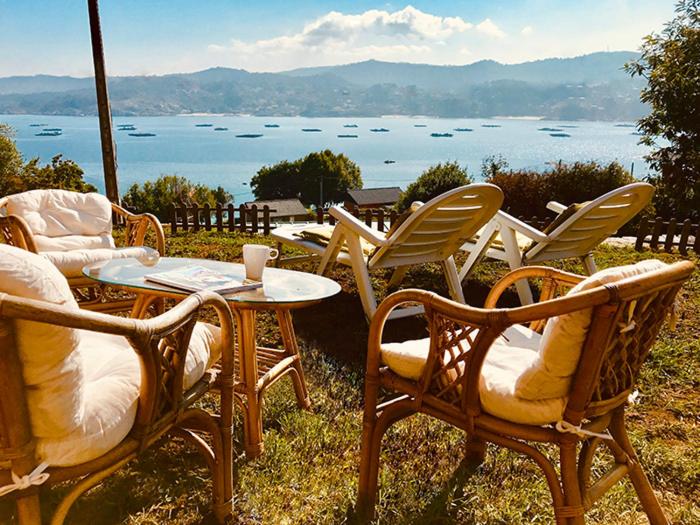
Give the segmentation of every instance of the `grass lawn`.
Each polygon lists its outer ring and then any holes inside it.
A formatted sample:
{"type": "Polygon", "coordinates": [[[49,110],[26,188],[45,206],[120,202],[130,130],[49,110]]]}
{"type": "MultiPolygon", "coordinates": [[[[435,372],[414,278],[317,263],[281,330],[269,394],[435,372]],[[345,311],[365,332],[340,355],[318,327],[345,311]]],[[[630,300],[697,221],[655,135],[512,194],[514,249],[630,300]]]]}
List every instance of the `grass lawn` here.
{"type": "MultiPolygon", "coordinates": [[[[242,455],[242,422],[237,415],[235,439],[235,523],[296,524],[337,524],[349,522],[358,478],[364,363],[368,330],[349,269],[337,267],[331,276],[343,285],[343,293],[321,304],[293,314],[313,406],[309,412],[297,409],[290,380],[285,379],[268,391],[264,413],[265,455],[251,462],[242,455]]],[[[524,524],[553,522],[549,492],[537,466],[527,458],[491,446],[486,460],[478,469],[462,462],[464,433],[420,415],[394,425],[386,436],[380,474],[379,523],[416,524],[524,524]]],[[[680,302],[680,319],[675,331],[664,329],[641,376],[639,402],[628,411],[631,436],[662,505],[674,524],[700,524],[700,278],[697,271],[683,290],[680,302]]],[[[194,450],[176,441],[153,449],[77,501],[69,518],[71,523],[110,524],[215,523],[210,514],[210,484],[206,465],[194,450]]],[[[168,255],[240,261],[241,245],[252,240],[250,236],[201,232],[167,238],[168,255]]],[[[587,515],[588,524],[634,524],[647,522],[630,484],[625,482],[608,493],[587,515]]],[[[493,282],[506,272],[501,263],[482,263],[464,288],[468,303],[480,306],[493,282]]],[[[655,256],[669,263],[678,256],[604,247],[595,256],[601,268],[628,263],[655,256]]],[[[438,266],[427,265],[409,273],[404,284],[446,293],[438,266]]],[[[404,339],[425,333],[420,320],[398,320],[388,333],[390,339],[404,339]]],[[[271,318],[263,316],[260,338],[266,343],[280,343],[271,318]]],[[[10,520],[11,506],[0,503],[0,524],[10,520]]],[[[387,273],[374,274],[376,287],[384,294],[387,273]]],[[[47,510],[52,509],[62,488],[55,488],[53,499],[45,498],[47,510]]],[[[582,271],[577,265],[565,265],[568,270],[582,271]]],[[[251,242],[272,242],[258,236],[251,242]]],[[[295,269],[313,270],[308,263],[295,269]]],[[[508,299],[516,304],[514,292],[508,299]]]]}

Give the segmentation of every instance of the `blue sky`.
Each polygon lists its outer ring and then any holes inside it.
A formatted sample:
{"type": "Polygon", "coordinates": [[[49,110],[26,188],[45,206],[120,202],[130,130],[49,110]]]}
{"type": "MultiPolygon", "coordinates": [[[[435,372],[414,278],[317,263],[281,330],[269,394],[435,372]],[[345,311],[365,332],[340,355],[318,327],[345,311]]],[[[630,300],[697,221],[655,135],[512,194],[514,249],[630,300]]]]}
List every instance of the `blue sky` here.
{"type": "MultiPolygon", "coordinates": [[[[370,59],[441,64],[464,64],[487,58],[512,63],[551,57],[569,57],[597,51],[637,49],[644,34],[660,30],[673,15],[674,0],[443,0],[399,2],[270,0],[100,0],[108,72],[113,75],[158,74],[199,70],[214,66],[240,67],[251,71],[277,71],[299,67],[353,62],[370,59]]],[[[0,0],[0,76],[46,73],[85,76],[92,72],[86,4],[85,0],[0,0]]]]}

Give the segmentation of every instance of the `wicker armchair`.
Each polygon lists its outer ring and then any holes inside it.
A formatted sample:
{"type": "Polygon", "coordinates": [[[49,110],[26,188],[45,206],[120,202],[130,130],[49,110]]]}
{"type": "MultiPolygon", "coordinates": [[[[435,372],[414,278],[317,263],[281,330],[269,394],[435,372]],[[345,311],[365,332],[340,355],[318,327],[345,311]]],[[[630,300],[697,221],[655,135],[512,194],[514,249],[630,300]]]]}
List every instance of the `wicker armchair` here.
{"type": "MultiPolygon", "coordinates": [[[[0,198],[0,241],[36,253],[40,253],[52,261],[67,278],[77,300],[83,308],[97,311],[112,312],[128,311],[133,305],[134,298],[111,293],[108,287],[83,276],[81,272],[82,267],[90,262],[117,257],[154,257],[144,247],[146,236],[150,228],[155,236],[155,249],[162,255],[165,250],[165,238],[162,226],[158,219],[150,213],[134,214],[115,204],[98,194],[82,194],[61,190],[34,190],[24,193],[0,198]],[[48,215],[49,222],[59,223],[63,220],[61,208],[51,206],[57,202],[67,208],[69,216],[76,213],[70,206],[78,207],[86,201],[91,210],[79,220],[70,225],[63,225],[51,235],[42,228],[40,232],[33,231],[25,213],[48,215]],[[112,234],[112,220],[125,228],[124,247],[116,249],[112,234]],[[100,229],[90,219],[104,226],[100,229]]],[[[40,219],[38,224],[43,227],[46,221],[40,219]]]]}
{"type": "Polygon", "coordinates": [[[524,267],[508,274],[492,289],[483,309],[461,305],[425,291],[407,290],[390,295],[379,307],[370,328],[365,389],[365,405],[357,512],[365,520],[373,516],[377,490],[381,441],[389,425],[416,413],[425,413],[465,430],[468,436],[467,455],[482,461],[487,441],[530,456],[542,470],[551,492],[556,524],[584,524],[584,512],[619,480],[629,476],[651,524],[668,524],[629,440],[625,428],[625,408],[641,367],[681,287],[695,267],[689,262],[679,262],[656,270],[597,286],[564,296],[558,296],[585,278],[546,267],[524,267]],[[493,352],[500,353],[502,369],[522,367],[522,359],[537,357],[520,348],[546,337],[545,325],[567,317],[585,315],[589,322],[563,398],[532,401],[515,398],[493,361],[493,352]],[[429,339],[402,343],[382,344],[382,330],[391,310],[408,302],[424,305],[430,332],[429,339]],[[495,308],[500,294],[519,279],[541,279],[540,303],[509,309],[495,308]],[[600,448],[608,450],[613,460],[610,470],[594,481],[590,480],[593,457],[600,448]],[[548,444],[559,448],[559,469],[552,464],[538,448],[548,444]],[[394,359],[402,353],[421,365],[412,371],[394,359]],[[378,405],[380,387],[400,396],[378,405]],[[411,353],[406,345],[419,350],[411,353]]]}
{"type": "Polygon", "coordinates": [[[166,436],[183,438],[193,443],[205,457],[213,477],[214,513],[221,522],[232,512],[232,411],[233,364],[232,349],[233,321],[229,307],[220,296],[210,293],[193,294],[163,315],[143,321],[79,309],[72,299],[69,288],[57,270],[37,256],[13,248],[1,246],[5,281],[0,284],[0,291],[17,286],[7,278],[16,262],[25,266],[16,271],[18,275],[33,274],[24,297],[0,292],[0,489],[0,497],[15,498],[19,524],[41,524],[39,489],[70,480],[76,481],[54,511],[51,524],[63,523],[74,500],[166,436]],[[75,399],[83,399],[75,415],[69,415],[67,422],[78,426],[67,434],[47,437],[46,428],[53,428],[66,419],[64,411],[50,410],[50,406],[72,404],[75,399]],[[193,404],[214,387],[221,391],[221,413],[215,416],[193,404]],[[222,328],[195,322],[202,307],[214,307],[222,328]],[[32,293],[57,293],[66,299],[63,304],[30,298],[32,293]],[[215,339],[221,353],[220,368],[207,368],[216,356],[209,343],[215,339]],[[66,341],[69,349],[58,357],[56,340],[66,341]],[[48,365],[54,368],[53,376],[48,379],[48,365]],[[198,434],[211,435],[207,442],[198,434]],[[221,335],[206,339],[210,333],[221,335]]]}

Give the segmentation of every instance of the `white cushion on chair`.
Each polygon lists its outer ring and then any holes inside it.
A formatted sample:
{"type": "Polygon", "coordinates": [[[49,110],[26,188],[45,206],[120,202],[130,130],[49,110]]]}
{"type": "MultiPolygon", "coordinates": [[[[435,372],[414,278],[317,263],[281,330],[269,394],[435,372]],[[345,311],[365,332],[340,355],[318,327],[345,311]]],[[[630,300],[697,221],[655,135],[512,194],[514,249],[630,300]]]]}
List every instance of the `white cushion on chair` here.
{"type": "MultiPolygon", "coordinates": [[[[566,397],[533,401],[518,397],[515,392],[515,386],[520,374],[529,367],[536,358],[541,335],[521,325],[515,325],[506,329],[502,335],[496,339],[487,354],[481,371],[479,390],[482,407],[485,412],[500,418],[519,423],[541,425],[557,421],[561,418],[566,402],[566,397]]],[[[398,343],[383,344],[380,351],[382,362],[398,375],[411,380],[418,380],[423,372],[429,351],[430,338],[398,343]]]]}
{"type": "Polygon", "coordinates": [[[125,248],[107,249],[109,248],[81,250],[41,252],[41,255],[55,265],[65,277],[73,277],[82,276],[82,268],[91,263],[131,257],[139,259],[151,259],[158,252],[148,247],[127,247],[125,248]]]}
{"type": "MultiPolygon", "coordinates": [[[[84,373],[85,381],[83,388],[83,413],[80,425],[70,433],[57,438],[38,440],[37,451],[39,458],[53,466],[71,466],[95,459],[117,446],[130,432],[135,420],[141,379],[138,357],[125,337],[81,330],[78,353],[84,373]]],[[[192,335],[185,364],[183,383],[185,391],[193,386],[221,355],[220,328],[206,323],[197,323],[192,335]]]]}
{"type": "Polygon", "coordinates": [[[8,214],[21,216],[28,224],[33,234],[37,234],[52,237],[71,235],[82,235],[93,236],[112,232],[112,211],[110,202],[106,197],[97,193],[81,193],[63,190],[33,190],[8,197],[7,210],[8,214]]]}
{"type": "Polygon", "coordinates": [[[115,248],[115,243],[111,234],[107,233],[103,233],[99,235],[69,235],[57,237],[51,237],[43,235],[34,235],[33,237],[36,247],[39,252],[61,251],[84,249],[115,248]]]}
{"type": "MultiPolygon", "coordinates": [[[[568,395],[571,380],[576,369],[591,321],[592,309],[589,308],[551,318],[547,322],[544,329],[538,353],[538,357],[519,378],[516,387],[516,392],[519,397],[532,400],[547,398],[555,398],[568,395]]],[[[660,269],[666,266],[663,262],[656,260],[645,260],[636,264],[606,269],[598,272],[582,281],[570,290],[567,295],[570,295],[651,271],[660,269]]]]}
{"type": "MultiPolygon", "coordinates": [[[[80,340],[76,330],[32,321],[14,320],[15,336],[23,366],[24,381],[27,386],[27,397],[33,433],[36,437],[50,437],[63,435],[75,429],[80,422],[82,398],[82,370],[76,351],[80,340]]],[[[39,255],[11,246],[0,244],[0,292],[31,299],[41,300],[78,310],[78,306],[65,279],[51,263],[39,255]]]]}

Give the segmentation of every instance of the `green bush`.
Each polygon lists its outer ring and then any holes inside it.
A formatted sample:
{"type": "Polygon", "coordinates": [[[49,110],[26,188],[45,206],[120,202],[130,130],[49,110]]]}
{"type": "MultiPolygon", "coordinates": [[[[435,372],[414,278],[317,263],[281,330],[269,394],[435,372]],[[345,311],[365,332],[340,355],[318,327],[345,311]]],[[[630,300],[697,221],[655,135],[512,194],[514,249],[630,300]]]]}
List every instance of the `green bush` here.
{"type": "Polygon", "coordinates": [[[208,204],[213,207],[218,203],[225,204],[232,201],[232,196],[221,187],[212,189],[202,184],[195,184],[183,177],[172,175],[162,175],[156,180],[132,185],[123,196],[123,200],[126,205],[135,209],[139,212],[147,212],[155,215],[163,222],[170,220],[170,209],[173,202],[183,202],[189,205],[195,203],[201,206],[208,204]]]}
{"type": "Polygon", "coordinates": [[[4,124],[0,124],[0,196],[8,195],[36,189],[62,189],[81,192],[93,192],[98,190],[92,185],[83,180],[84,171],[72,160],[64,160],[61,155],[54,156],[49,164],[41,166],[38,158],[31,159],[26,164],[13,139],[14,134],[11,128],[4,124]]]}
{"type": "MultiPolygon", "coordinates": [[[[503,159],[486,158],[482,166],[482,172],[486,181],[500,187],[504,194],[503,209],[514,216],[528,219],[534,216],[542,218],[552,217],[553,213],[546,208],[548,201],[556,201],[566,205],[592,200],[612,190],[637,181],[632,175],[617,162],[612,162],[606,166],[594,161],[584,162],[575,162],[570,164],[560,163],[542,172],[524,169],[516,170],[507,170],[508,166],[503,159]]],[[[655,208],[651,205],[622,229],[620,233],[627,235],[634,235],[640,220],[653,217],[655,208]]]]}
{"type": "Polygon", "coordinates": [[[257,199],[277,199],[298,197],[305,205],[314,204],[321,204],[342,202],[348,189],[359,189],[363,186],[360,169],[356,164],[343,154],[335,154],[329,150],[311,153],[304,158],[293,161],[283,161],[271,166],[263,166],[251,180],[250,186],[257,199]]]}
{"type": "Polygon", "coordinates": [[[463,185],[470,184],[472,181],[465,168],[463,168],[456,162],[447,162],[438,164],[429,168],[422,173],[415,182],[411,183],[403,193],[396,205],[397,211],[402,212],[409,208],[414,201],[419,201],[426,202],[435,197],[445,192],[463,185]]]}

